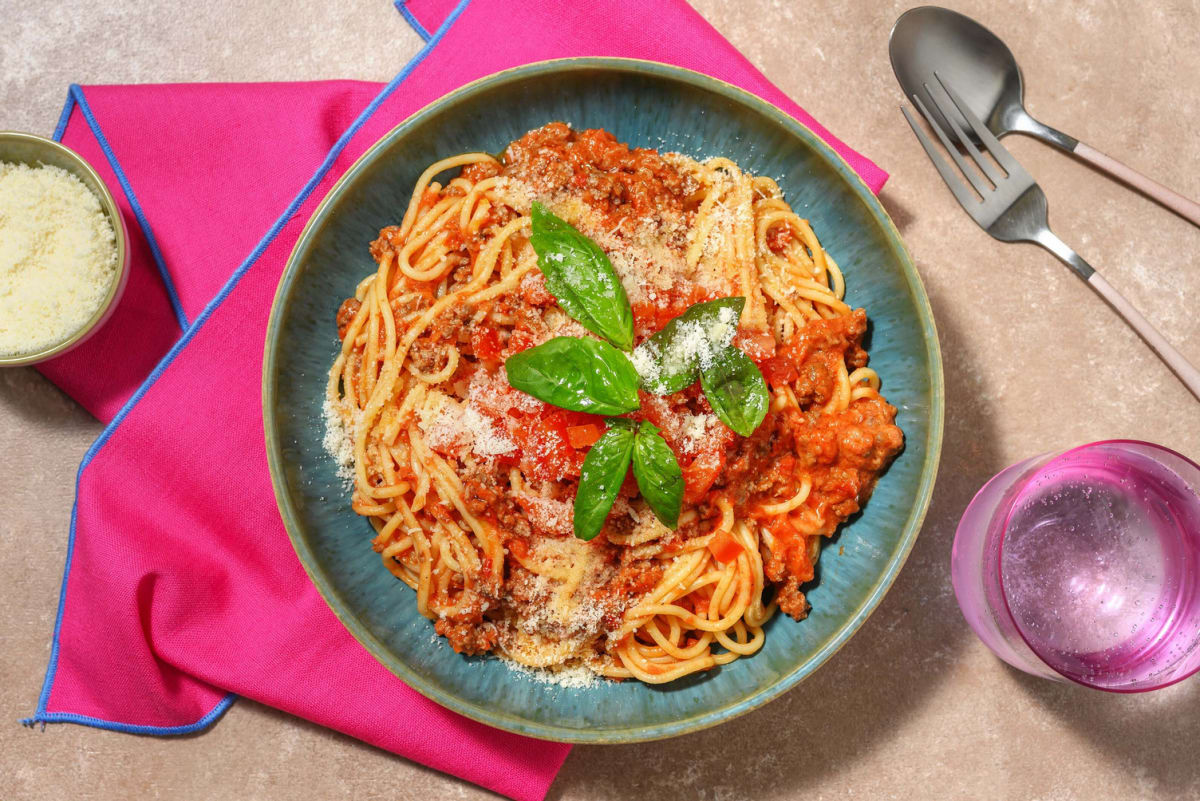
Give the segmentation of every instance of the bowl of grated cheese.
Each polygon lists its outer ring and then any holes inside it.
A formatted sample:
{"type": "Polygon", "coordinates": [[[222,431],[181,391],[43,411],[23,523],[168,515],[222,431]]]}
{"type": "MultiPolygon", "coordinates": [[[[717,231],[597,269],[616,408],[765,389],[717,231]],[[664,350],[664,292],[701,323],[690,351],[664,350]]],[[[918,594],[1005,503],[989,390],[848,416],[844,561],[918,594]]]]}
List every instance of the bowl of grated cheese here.
{"type": "Polygon", "coordinates": [[[127,229],[110,193],[94,169],[77,153],[50,139],[19,132],[0,132],[0,366],[30,365],[50,359],[82,343],[103,325],[117,305],[128,278],[127,229]]]}

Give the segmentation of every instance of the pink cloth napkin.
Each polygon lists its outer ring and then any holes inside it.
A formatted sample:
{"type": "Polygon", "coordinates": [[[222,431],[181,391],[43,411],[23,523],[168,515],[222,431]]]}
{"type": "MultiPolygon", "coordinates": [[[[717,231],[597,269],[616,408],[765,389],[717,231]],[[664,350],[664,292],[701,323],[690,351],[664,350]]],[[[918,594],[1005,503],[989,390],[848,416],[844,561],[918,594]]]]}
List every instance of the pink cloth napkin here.
{"type": "Polygon", "coordinates": [[[266,321],[276,285],[294,241],[321,197],[367,147],[406,116],[466,81],[521,63],[562,56],[615,55],[674,62],[738,84],[781,106],[829,141],[877,192],[887,175],[838,141],[777,90],[682,0],[588,2],[525,0],[517,10],[503,0],[412,0],[400,10],[428,43],[387,85],[340,81],[318,83],[72,87],[58,134],[93,164],[112,189],[131,232],[132,272],[127,291],[111,321],[86,344],[40,369],[108,425],[81,464],[59,612],[45,684],[31,722],[72,722],[146,734],[182,734],[208,726],[241,694],[523,801],[543,798],[569,747],[503,733],[449,712],[411,690],[376,662],[337,621],[302,570],[279,519],[266,464],[260,408],[261,361],[266,321]]]}

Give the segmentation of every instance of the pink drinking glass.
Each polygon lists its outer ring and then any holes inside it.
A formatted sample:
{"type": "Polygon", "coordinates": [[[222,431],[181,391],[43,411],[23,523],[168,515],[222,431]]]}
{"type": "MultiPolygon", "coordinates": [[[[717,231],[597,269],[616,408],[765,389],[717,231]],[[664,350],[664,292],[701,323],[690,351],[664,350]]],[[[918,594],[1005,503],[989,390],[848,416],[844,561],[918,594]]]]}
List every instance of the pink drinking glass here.
{"type": "Polygon", "coordinates": [[[964,513],[957,530],[952,553],[952,581],[961,610],[974,631],[995,654],[1014,667],[1033,675],[1114,692],[1139,692],[1168,686],[1200,671],[1200,466],[1168,448],[1139,441],[1111,440],[1030,458],[1001,471],[980,490],[964,513]]]}

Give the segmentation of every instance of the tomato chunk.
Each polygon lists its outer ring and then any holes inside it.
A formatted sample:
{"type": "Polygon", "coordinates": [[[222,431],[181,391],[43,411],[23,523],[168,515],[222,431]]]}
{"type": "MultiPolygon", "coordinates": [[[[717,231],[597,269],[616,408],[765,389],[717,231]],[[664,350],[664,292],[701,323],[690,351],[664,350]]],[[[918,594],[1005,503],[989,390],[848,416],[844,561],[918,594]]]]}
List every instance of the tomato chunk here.
{"type": "Polygon", "coordinates": [[[544,277],[540,272],[535,272],[521,282],[520,289],[521,298],[527,303],[533,306],[544,307],[554,303],[556,299],[546,288],[544,277]]]}
{"type": "Polygon", "coordinates": [[[722,563],[728,563],[736,559],[744,550],[742,545],[727,531],[720,531],[709,541],[707,548],[716,560],[722,563]]]}
{"type": "Polygon", "coordinates": [[[547,405],[537,416],[526,416],[521,419],[521,424],[510,430],[520,449],[522,469],[535,479],[557,481],[578,477],[585,455],[572,444],[570,429],[596,426],[603,434],[603,427],[596,416],[559,409],[547,405]]]}
{"type": "Polygon", "coordinates": [[[514,329],[510,335],[507,349],[503,353],[507,357],[523,351],[534,346],[535,339],[531,333],[520,329],[514,329]]]}
{"type": "Polygon", "coordinates": [[[688,503],[698,503],[703,499],[718,477],[724,465],[726,458],[725,452],[708,451],[701,454],[689,464],[682,467],[682,474],[685,486],[684,501],[688,503]]]}
{"type": "Polygon", "coordinates": [[[776,341],[774,336],[771,332],[754,330],[744,328],[739,330],[733,341],[734,345],[745,352],[756,364],[760,365],[765,361],[775,355],[776,349],[776,341]]]}
{"type": "Polygon", "coordinates": [[[601,438],[605,431],[604,427],[598,424],[575,425],[568,427],[567,432],[568,440],[571,446],[576,449],[581,449],[592,445],[601,438]]]}
{"type": "Polygon", "coordinates": [[[471,348],[477,359],[488,361],[496,361],[500,359],[503,349],[499,333],[495,328],[480,326],[475,326],[471,332],[470,339],[471,348]]]}

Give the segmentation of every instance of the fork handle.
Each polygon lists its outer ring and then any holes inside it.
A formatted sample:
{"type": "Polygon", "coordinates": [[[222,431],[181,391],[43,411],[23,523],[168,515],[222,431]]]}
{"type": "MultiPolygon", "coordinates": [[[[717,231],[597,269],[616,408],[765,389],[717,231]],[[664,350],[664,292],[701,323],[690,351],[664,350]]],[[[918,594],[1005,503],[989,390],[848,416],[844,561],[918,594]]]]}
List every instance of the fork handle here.
{"type": "Polygon", "coordinates": [[[1073,150],[1074,154],[1088,163],[1113,176],[1183,217],[1195,225],[1200,226],[1200,203],[1191,200],[1142,174],[1122,163],[1082,142],[1077,142],[1073,150]]]}
{"type": "Polygon", "coordinates": [[[1195,397],[1200,400],[1200,372],[1173,346],[1163,336],[1135,307],[1072,249],[1049,229],[1043,229],[1035,238],[1036,242],[1050,251],[1069,266],[1127,322],[1171,369],[1195,397]]]}

